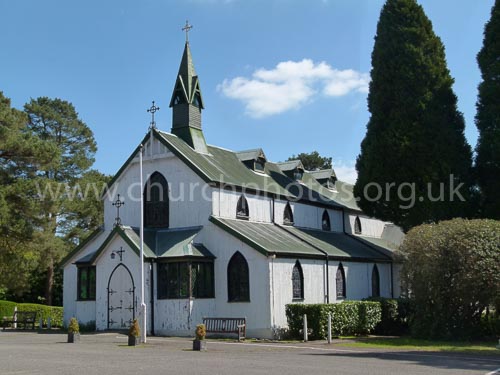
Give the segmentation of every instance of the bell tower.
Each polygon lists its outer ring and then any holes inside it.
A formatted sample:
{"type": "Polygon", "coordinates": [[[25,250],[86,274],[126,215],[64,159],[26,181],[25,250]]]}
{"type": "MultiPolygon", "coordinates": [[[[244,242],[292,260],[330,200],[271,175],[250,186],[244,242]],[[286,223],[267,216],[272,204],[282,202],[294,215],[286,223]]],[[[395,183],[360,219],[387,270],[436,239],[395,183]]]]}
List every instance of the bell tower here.
{"type": "Polygon", "coordinates": [[[202,130],[201,120],[204,107],[199,80],[195,70],[190,49],[188,37],[188,32],[192,27],[186,20],[186,24],[183,29],[186,33],[186,40],[183,54],[170,104],[172,111],[172,128],[171,132],[176,135],[190,145],[195,150],[202,153],[208,153],[205,139],[202,130]]]}

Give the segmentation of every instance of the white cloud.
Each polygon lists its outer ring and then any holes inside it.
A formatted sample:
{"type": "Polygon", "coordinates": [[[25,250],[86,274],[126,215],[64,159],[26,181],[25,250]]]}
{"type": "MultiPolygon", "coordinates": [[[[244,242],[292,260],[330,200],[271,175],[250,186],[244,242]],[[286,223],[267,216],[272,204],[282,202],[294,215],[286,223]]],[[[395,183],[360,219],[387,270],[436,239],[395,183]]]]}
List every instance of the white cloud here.
{"type": "Polygon", "coordinates": [[[316,63],[309,59],[296,62],[292,61],[280,62],[273,70],[259,69],[253,73],[251,78],[239,77],[225,80],[217,86],[217,90],[230,98],[242,101],[245,105],[246,113],[252,117],[259,118],[277,114],[293,109],[297,109],[314,99],[314,97],[320,94],[333,97],[343,96],[351,92],[368,93],[369,74],[361,73],[351,69],[343,70],[337,70],[324,62],[316,63]]]}
{"type": "Polygon", "coordinates": [[[357,172],[355,168],[355,161],[347,162],[342,161],[338,161],[334,163],[333,167],[334,169],[338,180],[350,183],[351,184],[355,184],[357,177],[357,172]]]}

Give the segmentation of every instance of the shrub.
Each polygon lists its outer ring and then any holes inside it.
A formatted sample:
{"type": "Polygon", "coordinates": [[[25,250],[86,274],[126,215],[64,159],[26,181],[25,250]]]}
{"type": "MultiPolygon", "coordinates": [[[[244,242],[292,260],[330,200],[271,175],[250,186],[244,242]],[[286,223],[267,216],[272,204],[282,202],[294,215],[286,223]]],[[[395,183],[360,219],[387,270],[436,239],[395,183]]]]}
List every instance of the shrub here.
{"type": "Polygon", "coordinates": [[[404,260],[402,274],[404,283],[415,310],[410,323],[412,336],[433,339],[472,339],[482,336],[481,319],[488,306],[497,306],[500,293],[500,221],[455,219],[434,224],[422,225],[409,230],[401,249],[404,260]]]}
{"type": "Polygon", "coordinates": [[[12,317],[14,312],[14,308],[16,305],[16,303],[15,302],[7,301],[2,300],[1,302],[0,300],[0,317],[12,317]]]}
{"type": "Polygon", "coordinates": [[[196,326],[196,332],[195,330],[196,339],[199,340],[204,340],[206,336],[206,328],[204,324],[200,324],[196,326]]]}
{"type": "Polygon", "coordinates": [[[139,324],[137,319],[134,319],[131,326],[130,326],[128,334],[129,334],[129,336],[139,337],[140,335],[140,329],[139,324]]]}
{"type": "Polygon", "coordinates": [[[328,313],[332,314],[332,333],[336,335],[361,335],[370,333],[381,319],[381,308],[379,302],[361,301],[345,301],[345,302],[333,304],[290,304],[286,306],[286,313],[290,335],[293,337],[300,338],[303,327],[303,315],[307,313],[307,319],[309,335],[310,339],[324,339],[327,335],[327,329],[328,313]]]}
{"type": "Polygon", "coordinates": [[[79,324],[77,319],[73,317],[72,317],[69,322],[68,329],[68,333],[79,333],[79,324]]]}
{"type": "Polygon", "coordinates": [[[408,299],[391,299],[380,297],[371,297],[366,299],[368,301],[379,302],[381,306],[381,321],[376,326],[373,332],[380,335],[403,335],[409,333],[410,307],[410,303],[408,299]]]}

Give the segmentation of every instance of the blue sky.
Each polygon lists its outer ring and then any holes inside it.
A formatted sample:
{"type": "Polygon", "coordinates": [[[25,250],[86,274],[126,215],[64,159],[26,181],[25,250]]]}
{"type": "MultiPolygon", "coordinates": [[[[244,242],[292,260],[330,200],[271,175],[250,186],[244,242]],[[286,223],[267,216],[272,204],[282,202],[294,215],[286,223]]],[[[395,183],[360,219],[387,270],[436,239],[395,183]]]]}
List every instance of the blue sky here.
{"type": "MultiPolygon", "coordinates": [[[[235,150],[262,147],[269,160],[282,161],[292,154],[315,150],[334,159],[334,166],[340,178],[352,181],[355,177],[353,166],[359,151],[369,116],[366,104],[366,90],[371,64],[371,52],[382,0],[252,0],[192,0],[180,1],[142,0],[98,0],[74,1],[52,0],[0,0],[0,88],[16,108],[21,108],[26,101],[40,96],[57,97],[72,102],[82,118],[93,131],[99,148],[94,168],[109,174],[115,173],[147,131],[150,117],[146,110],[154,99],[161,110],[155,115],[160,130],[170,131],[172,114],[168,107],[186,36],[181,30],[187,18],[194,27],[190,33],[190,44],[204,99],[203,128],[208,143],[235,150]]],[[[481,79],[475,58],[482,45],[484,23],[488,20],[494,0],[420,0],[421,4],[446,48],[448,66],[455,81],[454,89],[466,121],[466,137],[473,148],[478,140],[474,121],[477,86],[481,79]]]]}

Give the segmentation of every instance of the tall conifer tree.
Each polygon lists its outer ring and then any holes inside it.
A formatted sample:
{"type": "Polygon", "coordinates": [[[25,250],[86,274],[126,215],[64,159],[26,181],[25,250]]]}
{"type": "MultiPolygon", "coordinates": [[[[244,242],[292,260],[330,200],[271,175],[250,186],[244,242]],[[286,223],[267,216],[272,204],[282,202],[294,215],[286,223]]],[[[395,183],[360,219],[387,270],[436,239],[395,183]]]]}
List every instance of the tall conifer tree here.
{"type": "Polygon", "coordinates": [[[91,130],[79,117],[73,105],[66,101],[59,99],[52,99],[45,97],[41,97],[28,102],[24,108],[28,117],[27,132],[34,135],[57,149],[59,157],[52,163],[41,170],[32,171],[39,187],[44,196],[39,200],[39,214],[41,221],[37,235],[40,246],[44,253],[43,261],[47,274],[45,292],[46,304],[52,304],[52,293],[54,281],[54,272],[56,264],[66,253],[68,246],[60,235],[68,218],[72,213],[67,210],[70,205],[65,204],[66,197],[64,189],[60,189],[61,184],[72,184],[80,178],[92,165],[97,147],[91,130]]]}
{"type": "Polygon", "coordinates": [[[359,205],[368,214],[383,220],[391,221],[407,230],[416,225],[464,215],[468,202],[471,150],[465,139],[463,115],[457,110],[457,99],[452,90],[453,81],[446,64],[443,44],[433,31],[432,24],[415,0],[387,0],[381,11],[372,57],[372,66],[368,105],[371,115],[356,166],[358,177],[353,193],[359,198],[359,205]],[[465,200],[461,202],[458,191],[465,200]],[[461,186],[454,193],[449,191],[461,186]]]}
{"type": "Polygon", "coordinates": [[[476,123],[479,133],[478,143],[476,147],[476,173],[481,193],[481,216],[500,220],[500,99],[500,1],[496,0],[495,4],[492,9],[491,17],[485,28],[483,46],[477,57],[482,76],[482,81],[479,86],[479,93],[477,105],[476,123]]]}

